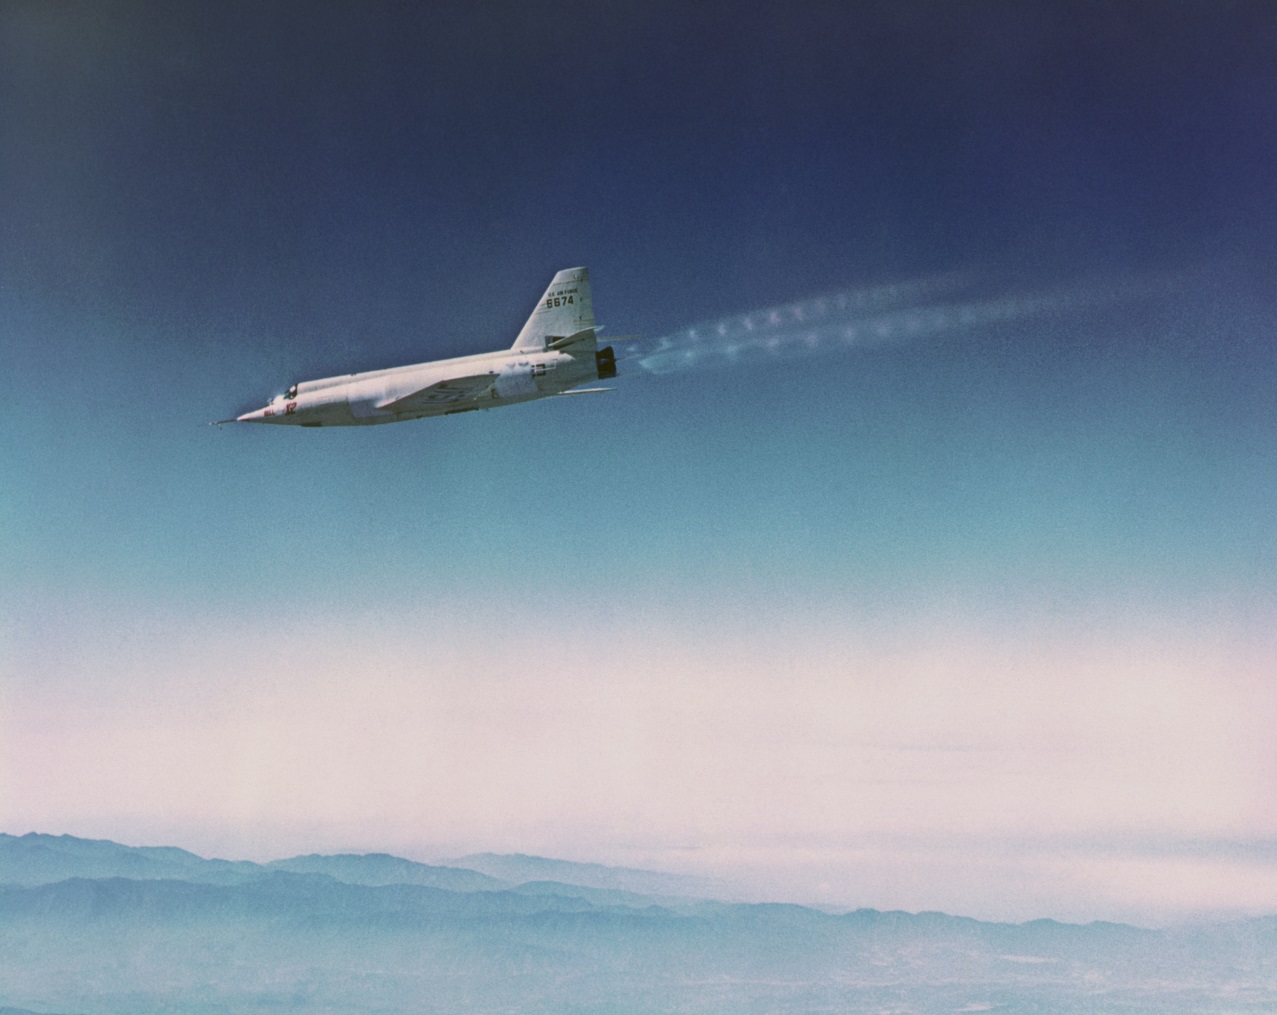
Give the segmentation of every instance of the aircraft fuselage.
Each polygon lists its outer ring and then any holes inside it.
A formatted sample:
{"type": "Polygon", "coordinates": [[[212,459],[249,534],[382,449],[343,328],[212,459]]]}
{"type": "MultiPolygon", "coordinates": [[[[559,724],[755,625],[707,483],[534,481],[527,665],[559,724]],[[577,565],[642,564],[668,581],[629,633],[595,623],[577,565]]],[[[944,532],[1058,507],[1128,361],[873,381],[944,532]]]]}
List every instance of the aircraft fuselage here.
{"type": "Polygon", "coordinates": [[[468,356],[300,382],[258,409],[242,414],[232,421],[320,427],[379,424],[491,408],[570,392],[583,383],[617,375],[613,350],[597,348],[588,269],[577,268],[558,271],[511,348],[468,356]]]}
{"type": "Polygon", "coordinates": [[[588,360],[555,351],[530,353],[508,350],[301,382],[260,409],[241,415],[237,421],[316,426],[380,424],[513,404],[562,392],[599,377],[592,355],[588,360]],[[408,404],[400,410],[394,404],[418,391],[457,378],[467,378],[488,375],[490,384],[463,399],[435,404],[408,404]]]}

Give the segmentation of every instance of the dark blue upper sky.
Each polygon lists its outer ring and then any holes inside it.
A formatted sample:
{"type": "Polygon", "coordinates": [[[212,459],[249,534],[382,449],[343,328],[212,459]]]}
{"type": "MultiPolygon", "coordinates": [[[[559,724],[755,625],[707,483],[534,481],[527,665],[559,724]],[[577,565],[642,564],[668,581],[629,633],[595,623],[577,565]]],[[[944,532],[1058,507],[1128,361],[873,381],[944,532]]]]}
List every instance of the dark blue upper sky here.
{"type": "Polygon", "coordinates": [[[1252,647],[1272,613],[1276,566],[1273,348],[1277,154],[1277,16],[1261,3],[281,4],[6,3],[0,13],[0,570],[15,689],[75,671],[66,649],[122,632],[228,630],[247,618],[357,625],[368,611],[398,611],[407,627],[417,603],[496,616],[564,602],[659,640],[729,621],[792,632],[812,617],[926,626],[930,619],[990,624],[1026,645],[1048,616],[1108,627],[1210,618],[1252,647]],[[613,332],[663,336],[694,324],[826,293],[959,272],[964,286],[937,313],[1064,293],[1059,305],[842,352],[652,377],[630,362],[612,395],[347,433],[206,427],[301,379],[498,348],[510,343],[553,271],[580,263],[592,268],[596,317],[613,332]]]}
{"type": "Polygon", "coordinates": [[[1272,17],[1261,5],[1038,4],[686,5],[442,5],[426,13],[405,6],[97,5],[58,7],[12,4],[5,13],[5,276],[25,294],[58,296],[166,334],[269,327],[339,358],[347,341],[360,352],[374,336],[399,335],[409,353],[428,309],[433,330],[460,337],[473,323],[473,284],[509,300],[508,325],[517,324],[527,298],[507,282],[545,264],[618,262],[622,311],[657,329],[859,279],[971,263],[1116,266],[1237,253],[1238,243],[1268,245],[1273,223],[1266,181],[1274,159],[1272,17]],[[690,275],[700,284],[679,296],[653,288],[690,275]]]}

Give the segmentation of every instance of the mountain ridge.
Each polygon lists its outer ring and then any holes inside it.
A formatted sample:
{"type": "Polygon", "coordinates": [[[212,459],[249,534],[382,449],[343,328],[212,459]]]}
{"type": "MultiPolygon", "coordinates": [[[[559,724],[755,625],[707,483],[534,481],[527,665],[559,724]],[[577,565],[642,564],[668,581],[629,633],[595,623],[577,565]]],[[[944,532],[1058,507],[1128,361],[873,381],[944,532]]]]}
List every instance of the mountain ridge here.
{"type": "MultiPolygon", "coordinates": [[[[1277,916],[1169,932],[1100,921],[1081,925],[1041,919],[1011,925],[934,912],[858,910],[834,914],[803,906],[674,898],[554,882],[496,883],[482,872],[426,865],[383,854],[312,854],[267,864],[205,860],[185,850],[36,835],[0,837],[0,904],[0,1009],[195,1014],[286,1009],[311,1015],[338,1010],[356,1015],[472,1011],[692,1013],[763,1010],[795,1014],[817,1010],[981,1011],[1084,1013],[1118,1009],[1131,1015],[1270,1010],[1277,1006],[1277,916]],[[13,876],[52,876],[60,856],[69,869],[187,872],[194,877],[70,877],[23,886],[13,876]],[[421,882],[461,871],[467,891],[421,882]]],[[[601,877],[565,863],[558,873],[601,877]]]]}
{"type": "Polygon", "coordinates": [[[710,883],[664,872],[569,861],[519,854],[474,854],[485,868],[501,867],[514,876],[504,878],[460,863],[428,864],[385,853],[304,854],[261,863],[202,857],[183,848],[168,846],[128,846],[110,840],[32,832],[19,836],[0,832],[0,883],[31,886],[77,877],[86,878],[179,879],[199,883],[231,885],[254,881],[271,871],[327,874],[340,881],[361,885],[422,884],[457,891],[523,891],[528,894],[566,893],[600,902],[620,904],[640,901],[630,896],[669,903],[693,898],[692,888],[704,888],[710,883]],[[519,878],[519,872],[538,875],[519,878]]]}
{"type": "Polygon", "coordinates": [[[444,860],[448,864],[473,870],[519,884],[548,881],[580,885],[581,887],[660,895],[713,897],[715,889],[721,890],[723,886],[714,880],[638,868],[611,866],[595,863],[563,860],[521,853],[506,854],[477,853],[444,860]]]}

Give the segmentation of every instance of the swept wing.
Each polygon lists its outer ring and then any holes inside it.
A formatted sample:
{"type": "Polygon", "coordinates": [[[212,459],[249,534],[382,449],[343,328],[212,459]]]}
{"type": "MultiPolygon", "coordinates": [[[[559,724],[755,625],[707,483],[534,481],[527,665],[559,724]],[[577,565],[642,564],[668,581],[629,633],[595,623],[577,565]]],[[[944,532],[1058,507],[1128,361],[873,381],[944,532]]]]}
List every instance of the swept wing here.
{"type": "Polygon", "coordinates": [[[378,403],[377,409],[397,412],[408,412],[452,404],[477,398],[493,384],[496,374],[491,372],[443,380],[403,396],[378,403]]]}

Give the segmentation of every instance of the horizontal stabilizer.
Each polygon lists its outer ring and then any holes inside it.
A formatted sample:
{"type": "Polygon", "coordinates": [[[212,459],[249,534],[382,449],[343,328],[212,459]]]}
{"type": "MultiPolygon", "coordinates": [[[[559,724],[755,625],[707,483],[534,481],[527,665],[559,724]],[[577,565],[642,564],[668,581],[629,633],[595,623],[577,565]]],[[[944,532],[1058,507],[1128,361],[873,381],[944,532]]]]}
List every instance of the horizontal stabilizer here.
{"type": "Polygon", "coordinates": [[[495,372],[456,378],[451,378],[418,390],[408,395],[382,402],[377,405],[378,409],[403,412],[450,404],[459,401],[477,397],[491,386],[496,376],[495,372]]]}
{"type": "Polygon", "coordinates": [[[568,346],[581,342],[595,340],[594,329],[585,329],[565,337],[546,337],[546,348],[550,350],[560,350],[568,346]]]}
{"type": "Polygon", "coordinates": [[[610,392],[614,388],[582,388],[580,389],[572,389],[563,391],[556,393],[559,395],[569,395],[588,394],[610,392]]]}

